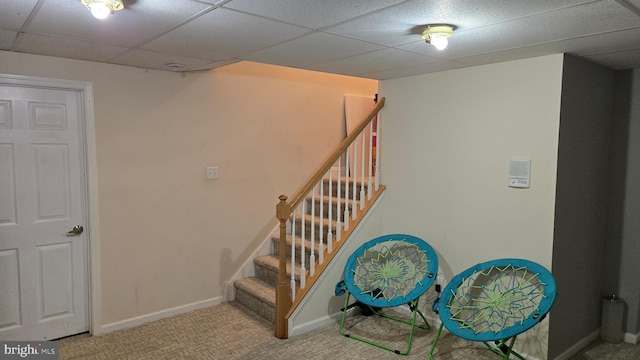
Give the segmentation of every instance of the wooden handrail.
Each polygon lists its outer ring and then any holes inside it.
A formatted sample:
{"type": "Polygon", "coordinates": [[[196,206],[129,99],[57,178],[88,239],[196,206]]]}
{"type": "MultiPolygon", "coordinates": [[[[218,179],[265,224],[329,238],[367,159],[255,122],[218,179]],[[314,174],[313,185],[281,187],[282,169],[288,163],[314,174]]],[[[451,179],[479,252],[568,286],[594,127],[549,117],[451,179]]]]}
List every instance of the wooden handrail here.
{"type": "Polygon", "coordinates": [[[349,146],[365,128],[384,106],[385,98],[381,97],[378,101],[375,107],[353,131],[345,138],[331,155],[327,159],[318,170],[305,184],[301,189],[289,202],[291,209],[295,209],[302,201],[305,197],[322,178],[328,171],[331,167],[345,151],[349,146]]]}
{"type": "MultiPolygon", "coordinates": [[[[327,159],[309,179],[289,203],[285,194],[279,196],[280,201],[276,208],[276,216],[280,223],[279,260],[279,270],[276,291],[275,328],[275,337],[282,339],[288,338],[288,319],[295,308],[306,294],[311,286],[319,276],[315,276],[309,285],[296,294],[296,301],[292,303],[290,286],[286,278],[286,256],[287,252],[286,237],[286,224],[290,217],[292,209],[296,209],[306,197],[349,147],[378,114],[385,104],[384,96],[377,101],[376,105],[338,146],[327,159]]],[[[321,273],[336,253],[337,248],[319,269],[321,273]]],[[[344,235],[343,240],[353,231],[354,226],[347,230],[337,229],[344,235]]],[[[377,199],[385,188],[383,187],[374,192],[373,200],[377,199]]],[[[367,209],[371,206],[372,202],[367,205],[367,209]]],[[[356,223],[362,219],[358,218],[356,223]]]]}

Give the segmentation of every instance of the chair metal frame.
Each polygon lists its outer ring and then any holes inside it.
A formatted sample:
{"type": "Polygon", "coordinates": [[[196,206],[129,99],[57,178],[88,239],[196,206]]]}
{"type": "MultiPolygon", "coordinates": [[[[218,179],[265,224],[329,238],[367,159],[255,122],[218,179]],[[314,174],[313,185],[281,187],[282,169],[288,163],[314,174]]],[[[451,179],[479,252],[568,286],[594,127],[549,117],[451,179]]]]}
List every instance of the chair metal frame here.
{"type": "Polygon", "coordinates": [[[431,246],[421,239],[411,235],[401,234],[391,234],[378,237],[363,244],[348,258],[344,273],[344,280],[336,284],[336,295],[341,295],[347,292],[340,328],[340,333],[344,336],[357,340],[403,355],[408,354],[411,348],[415,327],[430,329],[426,319],[423,314],[418,308],[419,297],[427,291],[436,279],[438,267],[437,255],[431,246]],[[345,329],[345,323],[350,303],[351,296],[367,308],[372,314],[402,323],[410,325],[410,330],[406,349],[402,350],[353,334],[348,333],[345,329]],[[382,308],[387,308],[408,305],[412,314],[410,320],[382,313],[382,308]],[[368,279],[359,278],[364,276],[355,269],[359,266],[379,267],[375,273],[373,281],[365,286],[361,282],[368,279]],[[416,263],[409,263],[411,259],[402,256],[407,247],[421,257],[416,274],[411,274],[416,268],[416,263]],[[398,281],[392,277],[399,269],[404,269],[409,278],[398,281]],[[416,324],[417,315],[421,317],[424,324],[416,324]],[[391,289],[391,282],[400,287],[391,289]]]}
{"type": "Polygon", "coordinates": [[[556,283],[551,273],[544,267],[534,262],[523,259],[508,258],[488,261],[471,267],[454,277],[443,290],[442,296],[435,301],[433,308],[438,314],[442,322],[431,347],[430,358],[431,360],[443,327],[456,336],[471,341],[482,342],[492,351],[506,360],[512,355],[524,360],[524,356],[512,349],[518,335],[528,330],[543,320],[551,309],[556,296],[556,283]],[[507,275],[500,273],[510,271],[507,275]]]}

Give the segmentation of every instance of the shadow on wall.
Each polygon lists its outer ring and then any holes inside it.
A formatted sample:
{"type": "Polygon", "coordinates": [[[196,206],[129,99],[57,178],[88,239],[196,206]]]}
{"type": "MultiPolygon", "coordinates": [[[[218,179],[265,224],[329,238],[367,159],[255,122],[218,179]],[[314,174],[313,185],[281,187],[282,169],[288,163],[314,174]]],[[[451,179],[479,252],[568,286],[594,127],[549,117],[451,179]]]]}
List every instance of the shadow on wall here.
{"type": "MultiPolygon", "coordinates": [[[[220,283],[220,287],[225,287],[228,280],[233,276],[233,272],[242,264],[234,266],[232,259],[232,252],[229,248],[225,248],[220,252],[219,267],[220,277],[219,275],[220,283]],[[231,274],[227,274],[228,271],[231,274]]],[[[237,261],[241,262],[240,260],[237,261]]]]}

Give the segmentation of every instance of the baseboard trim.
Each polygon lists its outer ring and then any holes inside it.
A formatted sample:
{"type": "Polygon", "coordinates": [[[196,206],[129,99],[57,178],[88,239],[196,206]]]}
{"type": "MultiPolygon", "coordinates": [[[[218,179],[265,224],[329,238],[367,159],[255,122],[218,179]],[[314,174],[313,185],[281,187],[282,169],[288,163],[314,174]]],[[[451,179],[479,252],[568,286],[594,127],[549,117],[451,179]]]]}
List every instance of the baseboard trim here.
{"type": "MultiPolygon", "coordinates": [[[[323,326],[333,324],[339,324],[341,320],[342,312],[338,312],[330,315],[328,315],[294,327],[289,331],[289,337],[298,336],[317,329],[323,326]]],[[[354,309],[347,310],[347,316],[353,316],[354,309]]]]}
{"type": "Polygon", "coordinates": [[[568,349],[558,356],[553,359],[555,360],[565,360],[569,359],[573,356],[579,352],[600,336],[600,329],[598,329],[579,341],[568,349]]]}
{"type": "Polygon", "coordinates": [[[204,300],[171,308],[132,318],[103,325],[98,333],[94,333],[94,335],[99,335],[136,326],[149,322],[163,319],[169,317],[181,314],[195,310],[221,304],[224,302],[224,296],[221,296],[204,300]]]}
{"type": "MultiPolygon", "coordinates": [[[[333,314],[327,315],[297,326],[294,325],[294,320],[298,313],[303,307],[303,306],[309,299],[323,280],[327,275],[326,271],[321,274],[319,278],[312,286],[307,295],[291,315],[288,320],[288,337],[292,337],[300,334],[295,331],[295,329],[304,328],[308,331],[312,330],[320,326],[319,324],[328,324],[330,320],[337,315],[333,314]]],[[[384,190],[371,206],[369,210],[355,228],[349,237],[342,241],[346,241],[357,233],[366,222],[375,208],[380,204],[385,195],[384,190]]],[[[335,263],[341,254],[345,251],[345,247],[341,247],[336,254],[327,265],[327,269],[330,269],[335,263]]]]}
{"type": "MultiPolygon", "coordinates": [[[[289,337],[298,336],[317,329],[323,326],[331,324],[338,324],[340,323],[343,312],[339,312],[322,317],[294,327],[290,332],[289,337]]],[[[437,330],[441,323],[439,318],[430,316],[424,313],[430,327],[437,330]]],[[[409,317],[413,314],[407,305],[403,305],[398,307],[394,307],[393,309],[398,312],[409,317]]],[[[354,315],[355,308],[347,310],[347,317],[350,317],[354,315]]],[[[443,328],[444,333],[449,331],[445,328],[443,328]]]]}
{"type": "Polygon", "coordinates": [[[625,333],[624,336],[624,342],[627,343],[634,344],[638,344],[640,341],[640,333],[636,334],[629,333],[625,333]]]}

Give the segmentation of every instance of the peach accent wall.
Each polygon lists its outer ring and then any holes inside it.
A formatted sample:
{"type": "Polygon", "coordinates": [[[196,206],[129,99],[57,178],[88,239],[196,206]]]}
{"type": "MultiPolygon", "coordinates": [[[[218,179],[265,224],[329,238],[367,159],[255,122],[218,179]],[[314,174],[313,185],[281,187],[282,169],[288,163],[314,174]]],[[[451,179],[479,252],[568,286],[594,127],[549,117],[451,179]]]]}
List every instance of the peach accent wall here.
{"type": "Polygon", "coordinates": [[[102,324],[115,323],[185,305],[223,297],[227,281],[275,225],[275,206],[281,193],[292,195],[344,135],[343,94],[374,95],[377,91],[377,81],[246,62],[202,73],[176,73],[0,51],[0,73],[93,82],[99,202],[102,324]],[[220,179],[205,180],[206,166],[218,166],[220,179]]]}

